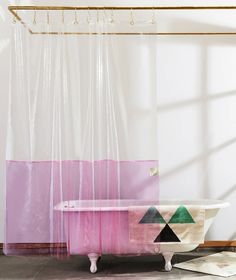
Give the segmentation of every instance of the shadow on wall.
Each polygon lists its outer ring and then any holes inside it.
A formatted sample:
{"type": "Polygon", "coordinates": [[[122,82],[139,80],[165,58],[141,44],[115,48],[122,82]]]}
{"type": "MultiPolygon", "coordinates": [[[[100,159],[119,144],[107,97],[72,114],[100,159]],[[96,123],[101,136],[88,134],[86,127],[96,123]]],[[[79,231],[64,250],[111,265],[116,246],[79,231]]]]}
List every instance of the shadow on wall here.
{"type": "MultiPolygon", "coordinates": [[[[194,199],[203,198],[221,199],[234,202],[236,198],[236,174],[235,170],[236,162],[236,81],[235,75],[236,71],[236,36],[231,36],[172,36],[159,39],[159,50],[157,59],[158,71],[157,77],[158,81],[158,104],[157,111],[158,115],[159,141],[160,176],[160,190],[162,199],[168,199],[175,198],[179,199],[190,198],[194,199]]],[[[230,239],[235,238],[234,227],[226,216],[231,215],[236,211],[235,206],[232,202],[231,208],[221,211],[206,239],[230,239]],[[227,227],[227,232],[221,230],[227,227]]],[[[178,22],[182,28],[186,24],[190,27],[192,21],[177,21],[172,25],[178,28],[178,22]]],[[[206,25],[207,30],[213,27],[206,25]]],[[[223,31],[233,31],[227,29],[223,31]]]]}

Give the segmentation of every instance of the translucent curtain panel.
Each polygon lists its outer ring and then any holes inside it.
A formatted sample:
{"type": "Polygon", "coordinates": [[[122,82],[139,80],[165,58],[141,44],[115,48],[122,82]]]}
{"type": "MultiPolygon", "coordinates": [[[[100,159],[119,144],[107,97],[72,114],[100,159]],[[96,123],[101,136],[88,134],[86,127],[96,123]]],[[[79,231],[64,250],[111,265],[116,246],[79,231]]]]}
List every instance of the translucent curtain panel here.
{"type": "Polygon", "coordinates": [[[43,29],[49,32],[56,27],[62,33],[58,35],[31,35],[20,22],[14,26],[12,36],[12,46],[10,92],[6,170],[6,214],[4,254],[44,253],[41,248],[47,248],[46,252],[57,255],[68,254],[110,253],[117,254],[128,253],[132,254],[153,252],[153,245],[130,244],[127,207],[138,205],[158,204],[159,194],[157,170],[158,165],[157,146],[156,65],[156,38],[149,36],[113,36],[105,34],[110,31],[110,23],[104,20],[89,23],[90,36],[62,35],[70,29],[70,24],[41,24],[43,29]],[[99,35],[93,35],[94,29],[99,35]]]}

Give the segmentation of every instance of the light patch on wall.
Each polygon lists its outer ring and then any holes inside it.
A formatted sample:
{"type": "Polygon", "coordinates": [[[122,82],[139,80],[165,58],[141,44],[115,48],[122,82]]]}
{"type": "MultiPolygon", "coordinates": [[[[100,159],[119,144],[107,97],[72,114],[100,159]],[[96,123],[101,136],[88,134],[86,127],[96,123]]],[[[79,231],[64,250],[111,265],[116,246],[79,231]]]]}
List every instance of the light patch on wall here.
{"type": "Polygon", "coordinates": [[[219,231],[222,240],[233,240],[235,231],[235,223],[232,223],[232,220],[227,217],[234,217],[235,213],[236,189],[235,183],[236,181],[235,167],[236,163],[236,138],[233,139],[213,150],[209,158],[208,165],[209,182],[208,189],[210,197],[216,199],[221,199],[231,203],[231,207],[219,212],[215,220],[214,224],[210,230],[206,238],[215,240],[219,239],[219,231]],[[226,229],[222,232],[222,225],[226,229]]]}
{"type": "Polygon", "coordinates": [[[167,104],[172,105],[188,100],[196,100],[201,94],[201,89],[203,77],[202,76],[202,48],[200,44],[194,44],[185,39],[175,45],[176,39],[168,40],[161,38],[158,43],[157,62],[157,78],[158,104],[162,106],[167,104]]]}
{"type": "Polygon", "coordinates": [[[227,46],[221,46],[217,45],[213,46],[209,46],[208,50],[207,59],[207,79],[208,93],[211,95],[223,95],[232,93],[236,88],[236,81],[235,77],[236,69],[236,51],[235,42],[232,41],[227,44],[227,46]]]}
{"type": "Polygon", "coordinates": [[[9,45],[10,41],[10,39],[4,39],[0,40],[0,53],[9,45]]]}
{"type": "Polygon", "coordinates": [[[179,108],[170,111],[162,112],[158,117],[159,145],[159,158],[161,166],[161,174],[169,173],[177,169],[177,170],[183,167],[193,163],[196,161],[201,160],[202,142],[201,136],[202,130],[201,104],[192,104],[187,107],[179,108]]]}
{"type": "Polygon", "coordinates": [[[234,125],[236,125],[236,110],[235,112],[236,104],[236,98],[231,98],[231,100],[228,100],[228,111],[227,109],[229,121],[234,125]]]}
{"type": "Polygon", "coordinates": [[[224,145],[236,137],[236,123],[231,121],[236,119],[236,113],[232,106],[236,104],[236,92],[233,96],[227,96],[214,100],[210,100],[208,108],[209,116],[208,114],[209,122],[209,146],[211,149],[220,146],[224,145]]]}
{"type": "Polygon", "coordinates": [[[164,200],[167,199],[173,199],[173,195],[175,199],[185,199],[189,197],[197,199],[198,198],[208,198],[207,194],[208,190],[203,185],[203,175],[202,164],[201,160],[197,160],[191,164],[187,164],[186,166],[182,166],[178,169],[173,170],[170,172],[165,172],[167,173],[162,172],[162,163],[160,160],[160,199],[164,200]]]}
{"type": "Polygon", "coordinates": [[[2,7],[0,7],[0,20],[1,18],[3,22],[4,21],[6,20],[5,15],[5,14],[2,7]]]}

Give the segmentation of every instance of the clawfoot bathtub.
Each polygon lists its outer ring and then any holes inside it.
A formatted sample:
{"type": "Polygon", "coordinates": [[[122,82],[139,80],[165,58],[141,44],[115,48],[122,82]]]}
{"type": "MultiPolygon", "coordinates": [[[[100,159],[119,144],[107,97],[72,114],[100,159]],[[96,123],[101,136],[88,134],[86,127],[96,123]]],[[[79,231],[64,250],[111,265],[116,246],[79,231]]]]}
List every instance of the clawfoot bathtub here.
{"type": "Polygon", "coordinates": [[[171,261],[174,253],[181,252],[187,252],[195,249],[199,244],[194,243],[190,244],[181,244],[176,243],[168,244],[134,244],[129,241],[129,233],[128,206],[151,205],[167,206],[174,205],[197,206],[205,209],[204,235],[207,232],[215,216],[220,209],[228,206],[229,204],[221,201],[215,200],[176,201],[151,201],[129,200],[81,200],[79,201],[63,201],[55,207],[55,210],[62,211],[64,220],[64,226],[67,245],[67,249],[70,254],[87,255],[91,263],[90,270],[94,274],[97,270],[97,261],[103,254],[124,255],[159,254],[163,255],[165,262],[165,270],[169,272],[172,268],[171,261]]]}

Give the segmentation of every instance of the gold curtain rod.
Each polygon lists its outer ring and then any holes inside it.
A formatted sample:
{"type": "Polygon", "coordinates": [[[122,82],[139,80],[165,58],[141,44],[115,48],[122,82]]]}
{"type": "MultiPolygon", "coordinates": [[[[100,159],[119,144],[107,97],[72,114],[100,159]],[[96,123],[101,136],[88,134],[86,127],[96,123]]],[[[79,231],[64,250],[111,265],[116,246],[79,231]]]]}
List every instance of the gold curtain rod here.
{"type": "Polygon", "coordinates": [[[141,10],[223,10],[236,9],[236,6],[10,6],[7,8],[11,11],[16,10],[89,10],[141,10]]]}
{"type": "Polygon", "coordinates": [[[15,18],[25,26],[32,35],[57,35],[61,34],[66,35],[98,35],[96,34],[105,35],[153,35],[172,36],[170,35],[179,36],[194,36],[194,35],[198,36],[203,35],[212,36],[221,35],[219,36],[230,35],[236,35],[236,31],[234,32],[109,32],[105,33],[87,32],[35,32],[30,29],[25,22],[24,23],[16,11],[34,11],[39,10],[43,11],[60,10],[64,11],[65,10],[98,10],[181,10],[236,10],[236,6],[8,6],[9,11],[12,13],[15,18]]]}
{"type": "Polygon", "coordinates": [[[207,36],[224,35],[236,35],[236,32],[193,32],[195,33],[187,32],[140,32],[109,32],[107,33],[103,32],[99,33],[93,32],[31,32],[31,34],[36,35],[83,35],[147,35],[152,36],[150,35],[167,36],[171,35],[178,36],[198,36],[203,35],[207,36]]]}

